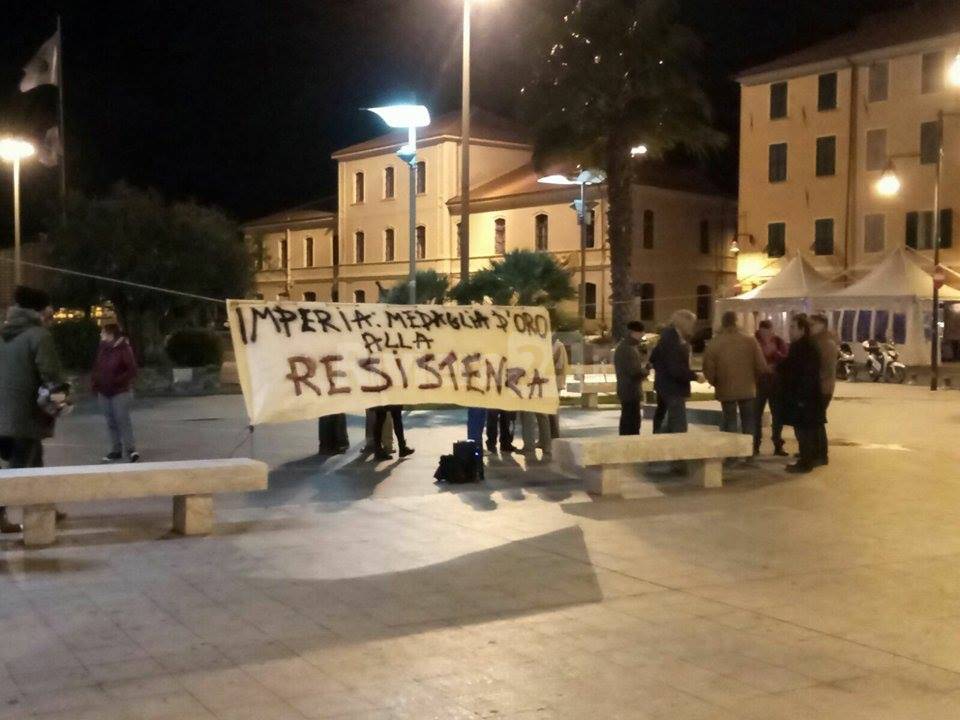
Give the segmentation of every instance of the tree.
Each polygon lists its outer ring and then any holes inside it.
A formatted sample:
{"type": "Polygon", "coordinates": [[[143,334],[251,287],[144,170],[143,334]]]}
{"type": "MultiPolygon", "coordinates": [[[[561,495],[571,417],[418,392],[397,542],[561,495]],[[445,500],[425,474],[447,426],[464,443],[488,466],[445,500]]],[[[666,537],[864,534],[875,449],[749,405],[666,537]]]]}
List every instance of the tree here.
{"type": "Polygon", "coordinates": [[[656,159],[677,147],[698,154],[722,144],[722,135],[710,126],[711,111],[695,66],[700,46],[695,34],[678,23],[678,8],[675,0],[577,0],[570,12],[555,20],[549,41],[535,67],[530,81],[523,89],[525,114],[535,129],[535,161],[539,164],[561,155],[585,167],[599,167],[605,171],[610,208],[608,221],[611,252],[614,336],[619,337],[635,311],[631,297],[632,209],[630,189],[633,171],[630,148],[642,143],[648,147],[647,158],[656,159]]]}
{"type": "MultiPolygon", "coordinates": [[[[434,270],[420,270],[416,272],[417,294],[417,304],[443,304],[448,299],[449,280],[447,276],[438,273],[434,270]]],[[[409,304],[409,286],[407,281],[403,280],[395,285],[386,292],[382,301],[389,304],[409,304]]]]}
{"type": "MultiPolygon", "coordinates": [[[[50,258],[52,265],[78,272],[210,298],[244,297],[252,281],[253,263],[236,225],[220,211],[190,202],[167,204],[156,192],[139,190],[120,183],[104,198],[88,198],[77,195],[70,198],[66,225],[52,221],[50,258]]],[[[75,275],[61,275],[54,294],[63,304],[88,306],[110,301],[141,356],[159,348],[159,333],[177,317],[192,316],[201,320],[220,311],[217,305],[185,296],[75,275]]]]}
{"type": "Polygon", "coordinates": [[[577,297],[571,281],[571,273],[560,266],[551,254],[526,250],[513,250],[505,255],[503,260],[491,262],[491,267],[475,272],[466,281],[459,284],[450,292],[451,297],[460,303],[483,302],[487,299],[498,305],[544,306],[553,310],[560,302],[577,297]]]}

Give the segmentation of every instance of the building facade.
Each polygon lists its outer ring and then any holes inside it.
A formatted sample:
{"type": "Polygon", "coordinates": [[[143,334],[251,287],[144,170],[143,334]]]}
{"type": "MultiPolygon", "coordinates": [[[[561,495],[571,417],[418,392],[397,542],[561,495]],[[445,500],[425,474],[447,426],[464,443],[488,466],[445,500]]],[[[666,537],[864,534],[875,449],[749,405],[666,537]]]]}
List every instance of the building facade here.
{"type": "MultiPolygon", "coordinates": [[[[402,134],[388,134],[334,153],[339,178],[336,213],[307,206],[246,223],[244,231],[258,258],[255,290],[261,297],[376,302],[382,292],[406,280],[410,247],[408,195],[411,180],[417,184],[417,214],[414,244],[418,269],[432,269],[449,277],[452,285],[459,281],[460,173],[459,113],[437,118],[418,142],[418,164],[415,178],[395,153],[406,140],[402,134]]],[[[705,323],[709,321],[714,297],[734,281],[735,261],[729,250],[736,222],[735,204],[696,175],[652,166],[633,188],[635,224],[632,262],[637,316],[653,323],[663,322],[680,306],[696,310],[705,323]]],[[[532,149],[521,127],[481,111],[474,119],[471,146],[471,269],[480,270],[513,249],[548,251],[573,273],[574,285],[580,287],[580,229],[572,202],[579,197],[579,188],[541,185],[531,164],[532,149]]],[[[610,263],[606,221],[607,202],[602,187],[589,190],[593,206],[588,227],[585,288],[587,329],[596,333],[610,325],[610,263]]],[[[578,299],[561,309],[569,316],[577,317],[578,299]]]]}
{"type": "Polygon", "coordinates": [[[944,4],[935,11],[914,8],[869,19],[854,31],[743,73],[738,79],[741,85],[740,168],[737,279],[744,290],[779,272],[782,257],[798,252],[809,255],[818,269],[830,275],[862,275],[895,248],[908,246],[931,257],[933,246],[933,214],[938,146],[938,112],[946,112],[940,205],[942,264],[960,268],[960,255],[953,240],[956,208],[960,207],[960,121],[960,88],[950,83],[950,69],[960,47],[960,8],[944,4]],[[894,171],[902,182],[901,191],[893,196],[880,196],[875,186],[885,171],[894,171]]]}

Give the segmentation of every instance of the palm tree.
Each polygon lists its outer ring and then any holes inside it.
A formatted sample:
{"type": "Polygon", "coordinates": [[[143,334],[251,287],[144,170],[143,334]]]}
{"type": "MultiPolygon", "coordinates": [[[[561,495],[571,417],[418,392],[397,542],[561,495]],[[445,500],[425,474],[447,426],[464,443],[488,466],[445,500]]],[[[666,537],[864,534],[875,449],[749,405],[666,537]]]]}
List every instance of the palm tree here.
{"type": "Polygon", "coordinates": [[[614,335],[619,337],[634,311],[631,295],[632,213],[630,190],[632,175],[630,148],[643,143],[648,149],[647,157],[658,158],[678,146],[698,154],[722,144],[722,135],[711,127],[709,102],[701,88],[694,62],[699,54],[699,42],[691,31],[679,24],[676,0],[577,0],[571,12],[556,19],[550,40],[524,89],[525,113],[536,132],[536,163],[562,155],[584,166],[604,169],[610,206],[608,219],[611,254],[614,335]]]}
{"type": "MultiPolygon", "coordinates": [[[[440,274],[432,270],[420,270],[416,272],[417,304],[443,304],[448,298],[449,281],[448,276],[440,274]]],[[[383,297],[382,302],[390,304],[409,304],[409,286],[406,279],[390,288],[383,297]]]]}
{"type": "Polygon", "coordinates": [[[498,305],[543,306],[554,309],[560,302],[574,298],[576,293],[571,281],[571,273],[559,265],[554,257],[546,253],[526,250],[513,250],[506,254],[502,260],[492,262],[490,267],[473,273],[465,283],[461,283],[451,290],[450,296],[459,303],[482,302],[488,299],[498,305]]]}

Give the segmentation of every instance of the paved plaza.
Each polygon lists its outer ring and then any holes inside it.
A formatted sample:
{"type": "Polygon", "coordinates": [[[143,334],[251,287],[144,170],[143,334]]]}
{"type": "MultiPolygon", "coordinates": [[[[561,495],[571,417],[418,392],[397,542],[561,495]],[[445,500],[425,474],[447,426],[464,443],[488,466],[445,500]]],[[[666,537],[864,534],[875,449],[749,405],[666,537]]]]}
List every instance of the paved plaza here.
{"type": "MultiPolygon", "coordinates": [[[[916,388],[845,384],[831,409],[832,464],[808,476],[788,476],[772,458],[729,471],[724,489],[709,490],[659,481],[644,497],[596,500],[543,464],[492,458],[485,485],[438,488],[431,479],[438,457],[463,435],[464,411],[414,411],[408,415],[413,458],[375,464],[360,456],[361,419],[351,419],[352,452],[326,460],[316,457],[316,423],[260,428],[246,437],[240,397],[142,401],[135,419],[145,460],[252,455],[272,467],[270,492],[218,499],[215,536],[187,539],[170,536],[169,499],[72,505],[56,547],[28,553],[11,536],[0,539],[0,719],[268,720],[418,718],[749,720],[803,719],[938,720],[960,717],[960,394],[916,388]]],[[[104,448],[100,419],[86,405],[65,421],[48,450],[48,464],[97,462],[104,448]]],[[[616,425],[615,411],[564,410],[564,429],[571,434],[595,434],[616,425]]]]}

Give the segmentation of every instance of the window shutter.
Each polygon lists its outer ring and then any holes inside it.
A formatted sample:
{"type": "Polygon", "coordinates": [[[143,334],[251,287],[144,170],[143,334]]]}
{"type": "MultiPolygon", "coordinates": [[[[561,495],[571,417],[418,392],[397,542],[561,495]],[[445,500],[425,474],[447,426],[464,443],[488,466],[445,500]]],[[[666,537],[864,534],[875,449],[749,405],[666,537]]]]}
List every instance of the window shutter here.
{"type": "Polygon", "coordinates": [[[952,209],[945,208],[940,210],[940,233],[941,237],[940,248],[952,248],[953,218],[952,209]]]}
{"type": "Polygon", "coordinates": [[[918,238],[919,216],[919,212],[908,212],[906,215],[906,239],[905,237],[906,246],[910,248],[917,249],[918,245],[918,238]]]}

